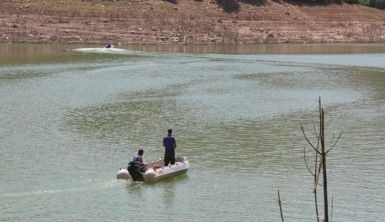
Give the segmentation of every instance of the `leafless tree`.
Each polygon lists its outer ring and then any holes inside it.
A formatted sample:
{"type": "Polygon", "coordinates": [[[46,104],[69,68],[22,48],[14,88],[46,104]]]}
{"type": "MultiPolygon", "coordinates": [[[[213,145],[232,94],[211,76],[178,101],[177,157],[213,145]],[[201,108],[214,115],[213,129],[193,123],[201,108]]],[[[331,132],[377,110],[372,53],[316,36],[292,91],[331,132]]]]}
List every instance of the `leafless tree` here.
{"type": "MultiPolygon", "coordinates": [[[[326,148],[325,141],[325,129],[324,110],[321,104],[321,98],[319,98],[319,127],[318,132],[314,124],[314,132],[316,143],[312,143],[306,133],[304,128],[301,123],[301,130],[306,140],[310,146],[310,150],[314,151],[314,167],[309,166],[307,159],[306,148],[304,147],[303,153],[305,164],[307,169],[313,177],[313,187],[315,210],[317,222],[320,221],[318,205],[317,191],[317,187],[319,183],[319,179],[322,171],[323,198],[324,206],[324,221],[329,222],[329,217],[328,194],[327,171],[326,158],[331,149],[333,149],[341,138],[343,132],[341,132],[335,140],[333,135],[331,146],[328,148],[326,148]]],[[[281,217],[283,222],[282,208],[280,195],[278,190],[278,201],[280,209],[281,217]]],[[[333,210],[333,199],[332,201],[332,212],[333,210]]]]}
{"type": "Polygon", "coordinates": [[[306,153],[304,148],[304,154],[305,164],[310,173],[313,175],[314,189],[313,188],[315,203],[315,208],[316,212],[317,220],[319,222],[318,202],[317,197],[317,188],[319,177],[321,170],[322,166],[323,184],[324,210],[324,221],[329,222],[328,191],[326,158],[331,149],[335,147],[341,137],[343,132],[341,132],[338,137],[334,140],[334,136],[333,134],[332,144],[328,150],[325,146],[325,127],[324,110],[321,104],[321,98],[319,98],[319,132],[316,131],[316,127],[314,125],[314,132],[316,136],[317,144],[316,146],[311,142],[306,134],[303,126],[301,124],[301,129],[306,140],[310,146],[315,152],[315,157],[314,172],[310,170],[310,168],[306,161],[306,153]],[[317,158],[320,157],[320,160],[317,158]]]}

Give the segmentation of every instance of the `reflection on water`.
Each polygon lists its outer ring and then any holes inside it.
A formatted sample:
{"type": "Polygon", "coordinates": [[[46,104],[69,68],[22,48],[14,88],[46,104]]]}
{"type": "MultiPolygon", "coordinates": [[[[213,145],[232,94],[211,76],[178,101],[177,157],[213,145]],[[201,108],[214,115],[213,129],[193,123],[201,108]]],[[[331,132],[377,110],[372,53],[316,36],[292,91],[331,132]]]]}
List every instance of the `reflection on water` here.
{"type": "Polygon", "coordinates": [[[385,50],[385,46],[382,44],[328,44],[275,44],[260,44],[258,45],[187,45],[129,45],[124,47],[131,50],[140,51],[162,52],[177,53],[209,53],[232,54],[301,54],[305,53],[312,54],[332,54],[347,53],[351,54],[358,53],[383,53],[385,50]]]}
{"type": "Polygon", "coordinates": [[[21,79],[25,79],[34,78],[43,77],[47,75],[46,73],[34,73],[22,72],[19,72],[15,73],[0,73],[0,81],[9,81],[21,79]]]}
{"type": "MultiPolygon", "coordinates": [[[[138,45],[122,45],[115,49],[107,51],[111,59],[121,59],[122,56],[134,58],[146,56],[151,56],[150,52],[168,53],[179,53],[210,54],[214,53],[223,54],[336,54],[385,53],[385,44],[273,44],[267,45],[263,44],[257,45],[144,45],[140,44],[138,45]],[[150,53],[140,53],[142,52],[148,52],[150,53]]],[[[73,44],[69,45],[65,44],[20,44],[0,43],[0,64],[15,64],[36,63],[59,62],[65,62],[73,60],[79,61],[92,59],[94,60],[107,59],[103,53],[98,53],[86,54],[80,53],[75,56],[68,53],[68,51],[77,50],[80,52],[98,52],[98,50],[105,53],[104,45],[79,45],[73,44]]]]}
{"type": "MultiPolygon", "coordinates": [[[[163,51],[163,53],[142,52],[116,55],[66,50],[85,46],[54,46],[40,50],[34,45],[0,45],[0,57],[5,59],[0,66],[0,143],[0,197],[1,211],[0,220],[17,221],[27,217],[33,221],[50,220],[124,221],[129,218],[135,221],[169,221],[181,218],[185,221],[274,221],[279,219],[278,208],[275,201],[277,188],[281,190],[288,221],[308,221],[314,219],[312,192],[312,180],[303,163],[303,148],[306,144],[299,127],[301,123],[310,130],[317,121],[317,100],[321,95],[326,111],[326,134],[328,141],[343,128],[344,135],[329,157],[330,193],[335,198],[333,218],[337,221],[382,221],[382,204],[385,191],[383,186],[384,152],[382,140],[385,136],[385,72],[382,60],[385,54],[295,55],[230,55],[252,49],[254,53],[278,53],[286,49],[294,53],[304,50],[308,53],[334,53],[338,46],[325,46],[291,45],[251,46],[247,49],[241,46],[201,49],[197,46],[182,46],[183,49],[161,46],[126,46],[131,50],[163,51]],[[178,145],[177,152],[191,160],[189,174],[154,184],[115,182],[116,169],[124,167],[140,146],[144,148],[146,162],[158,159],[163,156],[162,139],[167,128],[173,128],[178,145]],[[190,54],[202,50],[224,54],[190,54]],[[186,49],[189,54],[171,54],[164,51],[180,52],[186,49]],[[24,51],[36,51],[33,57],[24,51]]],[[[342,45],[339,52],[380,52],[384,46],[342,45]]]]}

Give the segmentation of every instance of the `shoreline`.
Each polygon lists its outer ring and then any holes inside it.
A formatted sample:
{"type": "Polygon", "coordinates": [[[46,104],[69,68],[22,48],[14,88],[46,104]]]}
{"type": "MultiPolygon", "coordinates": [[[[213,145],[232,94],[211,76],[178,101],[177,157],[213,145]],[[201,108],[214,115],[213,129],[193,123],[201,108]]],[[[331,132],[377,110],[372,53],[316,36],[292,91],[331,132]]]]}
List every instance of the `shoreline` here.
{"type": "MultiPolygon", "coordinates": [[[[181,43],[159,42],[148,42],[144,43],[140,42],[121,42],[113,43],[115,47],[118,46],[156,46],[163,47],[161,46],[170,47],[183,47],[187,46],[208,47],[217,47],[229,46],[227,47],[236,46],[277,46],[281,45],[311,46],[315,46],[340,45],[366,45],[370,46],[375,45],[385,45],[385,41],[380,41],[355,41],[323,42],[278,42],[260,43],[248,42],[236,43],[238,42],[230,43],[194,43],[196,42],[188,43],[181,43]]],[[[61,45],[99,45],[97,46],[104,45],[108,42],[99,41],[95,42],[66,42],[56,41],[52,42],[46,41],[16,41],[4,40],[0,39],[0,44],[25,44],[48,45],[56,44],[61,45]]]]}
{"type": "MultiPolygon", "coordinates": [[[[126,44],[116,45],[115,48],[121,50],[127,50],[127,52],[181,53],[218,54],[236,54],[253,55],[257,54],[262,55],[272,55],[276,54],[285,55],[297,55],[306,54],[310,55],[341,54],[385,54],[385,43],[310,43],[306,44],[286,43],[278,43],[274,44],[252,44],[232,45],[212,44],[208,45],[198,44],[181,45],[173,44],[126,44]]],[[[104,48],[104,44],[83,44],[61,43],[13,43],[9,42],[5,43],[0,42],[0,53],[7,53],[8,50],[17,50],[19,53],[29,55],[33,54],[52,55],[60,51],[65,51],[77,49],[94,49],[99,50],[104,48]]]]}

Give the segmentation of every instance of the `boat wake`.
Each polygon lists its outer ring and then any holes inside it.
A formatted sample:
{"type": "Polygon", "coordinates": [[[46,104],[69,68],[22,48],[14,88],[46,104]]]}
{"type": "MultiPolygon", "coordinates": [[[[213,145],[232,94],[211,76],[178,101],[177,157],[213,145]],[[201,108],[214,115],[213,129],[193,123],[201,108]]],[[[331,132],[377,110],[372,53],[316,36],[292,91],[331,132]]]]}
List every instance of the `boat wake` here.
{"type": "Polygon", "coordinates": [[[0,193],[0,197],[21,197],[39,195],[53,194],[66,193],[82,192],[95,190],[99,190],[108,189],[119,186],[127,186],[125,185],[127,184],[122,181],[117,181],[116,179],[112,179],[114,180],[111,180],[92,185],[91,186],[81,187],[62,189],[43,189],[35,190],[24,192],[2,193],[0,193]]]}
{"type": "Polygon", "coordinates": [[[104,54],[102,53],[109,54],[132,54],[132,52],[128,50],[124,49],[116,48],[77,48],[72,50],[74,51],[86,53],[97,53],[104,54]]]}

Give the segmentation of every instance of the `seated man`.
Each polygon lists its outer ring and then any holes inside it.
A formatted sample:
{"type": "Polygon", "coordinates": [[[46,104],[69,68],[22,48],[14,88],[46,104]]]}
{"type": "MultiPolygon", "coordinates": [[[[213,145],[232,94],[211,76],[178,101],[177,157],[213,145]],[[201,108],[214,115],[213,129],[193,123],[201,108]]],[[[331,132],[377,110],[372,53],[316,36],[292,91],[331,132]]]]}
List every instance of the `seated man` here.
{"type": "Polygon", "coordinates": [[[143,157],[142,157],[144,153],[143,149],[139,149],[137,154],[135,154],[132,161],[137,169],[139,169],[140,172],[145,172],[147,170],[144,163],[143,162],[143,157]]]}
{"type": "Polygon", "coordinates": [[[141,172],[145,172],[147,170],[144,163],[143,162],[143,158],[142,158],[144,151],[141,149],[139,149],[137,154],[134,155],[133,160],[129,162],[127,169],[132,177],[134,181],[141,180],[143,180],[143,176],[142,176],[141,172]]]}

